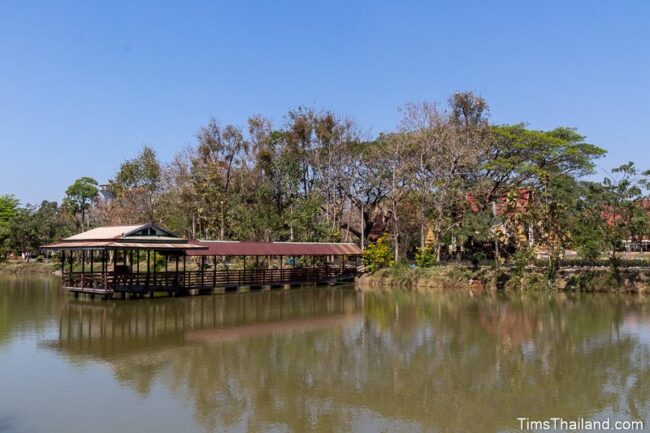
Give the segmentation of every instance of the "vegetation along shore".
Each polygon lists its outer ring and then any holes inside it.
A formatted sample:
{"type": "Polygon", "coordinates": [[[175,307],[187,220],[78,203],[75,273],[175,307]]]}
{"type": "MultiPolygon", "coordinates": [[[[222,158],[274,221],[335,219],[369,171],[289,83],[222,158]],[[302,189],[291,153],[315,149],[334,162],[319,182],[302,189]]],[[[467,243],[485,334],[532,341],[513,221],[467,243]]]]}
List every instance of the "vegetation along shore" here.
{"type": "Polygon", "coordinates": [[[112,178],[99,182],[89,173],[83,173],[64,193],[62,202],[43,201],[40,205],[22,204],[11,194],[0,195],[0,258],[39,257],[39,246],[94,227],[150,222],[161,224],[181,236],[196,239],[277,241],[354,242],[364,249],[365,281],[379,278],[406,281],[442,278],[484,287],[584,287],[593,284],[627,285],[629,272],[639,273],[639,282],[645,278],[644,269],[626,263],[636,252],[642,261],[650,247],[650,173],[629,162],[606,173],[601,181],[595,180],[596,161],[607,152],[591,143],[574,128],[560,127],[549,130],[534,130],[523,123],[506,125],[491,123],[488,102],[471,92],[452,93],[445,105],[429,102],[404,104],[398,127],[369,137],[351,117],[304,107],[289,111],[279,126],[259,115],[252,116],[245,125],[222,125],[213,119],[199,129],[194,144],[178,152],[170,161],[160,161],[153,147],[145,146],[139,154],[121,164],[112,178]],[[564,276],[575,269],[567,260],[581,261],[580,273],[607,274],[607,278],[564,276]]]}

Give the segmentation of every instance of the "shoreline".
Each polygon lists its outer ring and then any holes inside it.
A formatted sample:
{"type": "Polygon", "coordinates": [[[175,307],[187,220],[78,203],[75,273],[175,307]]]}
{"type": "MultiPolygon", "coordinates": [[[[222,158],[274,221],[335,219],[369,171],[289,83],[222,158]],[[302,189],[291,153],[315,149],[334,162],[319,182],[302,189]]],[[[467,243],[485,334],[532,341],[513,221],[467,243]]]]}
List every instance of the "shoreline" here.
{"type": "Polygon", "coordinates": [[[582,292],[634,293],[641,294],[650,293],[650,268],[621,268],[615,275],[610,268],[595,267],[589,268],[563,267],[559,269],[556,278],[550,281],[542,269],[528,268],[522,273],[511,269],[500,269],[488,268],[472,269],[459,266],[449,265],[441,267],[405,269],[383,269],[373,274],[365,274],[355,280],[355,289],[359,291],[396,291],[433,292],[445,290],[454,290],[477,294],[485,292],[512,291],[549,291],[582,292]]]}
{"type": "MultiPolygon", "coordinates": [[[[549,281],[542,269],[530,268],[519,274],[513,269],[496,269],[489,267],[475,269],[453,265],[425,268],[413,268],[399,267],[382,269],[372,274],[365,274],[355,279],[355,289],[359,291],[398,291],[431,292],[453,290],[477,294],[485,292],[512,291],[544,291],[634,293],[642,294],[650,293],[650,268],[621,268],[615,276],[610,268],[602,267],[581,268],[577,267],[564,267],[559,269],[555,280],[549,281]]],[[[11,261],[0,263],[0,275],[14,276],[21,275],[59,275],[59,264],[51,262],[33,262],[11,261]]]]}
{"type": "Polygon", "coordinates": [[[60,265],[58,263],[48,262],[35,262],[13,261],[6,261],[4,262],[0,262],[0,275],[17,275],[21,274],[26,275],[56,275],[59,270],[60,265]]]}

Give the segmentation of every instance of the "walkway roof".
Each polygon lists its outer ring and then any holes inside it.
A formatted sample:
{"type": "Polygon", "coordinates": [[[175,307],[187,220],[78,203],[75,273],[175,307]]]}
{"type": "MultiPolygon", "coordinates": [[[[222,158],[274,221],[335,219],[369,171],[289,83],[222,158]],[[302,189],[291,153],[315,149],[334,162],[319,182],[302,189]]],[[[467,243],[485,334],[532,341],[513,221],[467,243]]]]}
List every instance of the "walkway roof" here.
{"type": "Polygon", "coordinates": [[[150,224],[98,227],[69,237],[59,242],[41,246],[45,250],[68,250],[91,249],[99,250],[106,249],[114,250],[129,249],[169,250],[182,251],[191,256],[327,256],[362,255],[361,249],[353,243],[278,242],[258,242],[246,241],[242,242],[232,241],[187,240],[155,224],[150,224]]]}
{"type": "Polygon", "coordinates": [[[298,242],[258,242],[246,241],[242,242],[232,241],[210,241],[203,240],[199,241],[189,241],[207,248],[205,249],[187,251],[187,255],[194,256],[330,256],[353,255],[361,255],[362,251],[358,246],[352,243],[320,243],[298,242]]]}

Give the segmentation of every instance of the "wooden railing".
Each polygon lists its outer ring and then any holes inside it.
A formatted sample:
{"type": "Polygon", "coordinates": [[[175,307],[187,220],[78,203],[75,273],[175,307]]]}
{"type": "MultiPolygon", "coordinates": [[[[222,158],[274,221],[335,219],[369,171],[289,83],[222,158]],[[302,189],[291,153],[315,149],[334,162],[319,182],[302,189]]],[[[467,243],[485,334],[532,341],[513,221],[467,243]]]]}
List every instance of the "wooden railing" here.
{"type": "Polygon", "coordinates": [[[90,273],[72,272],[64,272],[62,284],[68,288],[75,288],[104,289],[110,291],[126,291],[188,289],[196,289],[220,287],[259,286],[324,282],[354,278],[357,273],[357,269],[353,267],[330,266],[322,267],[275,269],[218,270],[210,269],[194,271],[138,272],[131,273],[97,272],[90,273]]]}
{"type": "Polygon", "coordinates": [[[103,272],[64,272],[62,275],[62,286],[70,288],[84,287],[87,288],[106,288],[112,286],[113,276],[112,272],[105,273],[103,272]]]}

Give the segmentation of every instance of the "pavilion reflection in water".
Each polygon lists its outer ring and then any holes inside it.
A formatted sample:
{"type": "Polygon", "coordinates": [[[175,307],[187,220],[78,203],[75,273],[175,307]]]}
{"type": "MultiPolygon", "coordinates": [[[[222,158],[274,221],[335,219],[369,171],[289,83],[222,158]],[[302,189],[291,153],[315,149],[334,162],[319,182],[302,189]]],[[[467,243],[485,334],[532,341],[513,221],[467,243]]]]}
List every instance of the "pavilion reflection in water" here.
{"type": "Polygon", "coordinates": [[[98,303],[69,300],[61,308],[59,339],[47,344],[73,361],[107,362],[119,382],[128,385],[144,396],[161,383],[181,401],[191,401],[197,422],[207,431],[235,430],[243,418],[248,423],[243,431],[267,431],[274,426],[286,426],[285,431],[356,431],[354,422],[369,423],[380,421],[392,431],[500,432],[514,427],[517,413],[543,418],[558,415],[573,418],[620,408],[637,411],[630,416],[641,419],[647,416],[650,391],[644,378],[650,377],[647,346],[618,329],[629,311],[647,312],[645,303],[629,305],[625,299],[609,297],[570,298],[557,296],[552,302],[538,297],[469,299],[461,296],[422,297],[400,294],[381,296],[341,289],[327,290],[307,289],[298,291],[261,292],[175,299],[148,299],[135,303],[109,302],[98,303]],[[303,322],[311,317],[323,318],[323,329],[301,332],[303,322]],[[273,326],[280,324],[276,333],[262,333],[260,325],[273,326]],[[519,332],[513,324],[526,324],[524,332],[519,332]],[[234,331],[236,342],[229,341],[234,331]]]}
{"type": "Polygon", "coordinates": [[[282,333],[310,331],[346,325],[359,321],[362,307],[360,294],[349,288],[322,290],[314,288],[304,288],[300,292],[270,291],[247,293],[235,293],[225,296],[146,299],[140,302],[128,303],[113,301],[98,303],[81,300],[70,300],[61,306],[58,340],[47,342],[48,346],[63,352],[72,357],[110,359],[148,350],[158,350],[164,347],[176,347],[196,342],[212,342],[282,333]]]}

